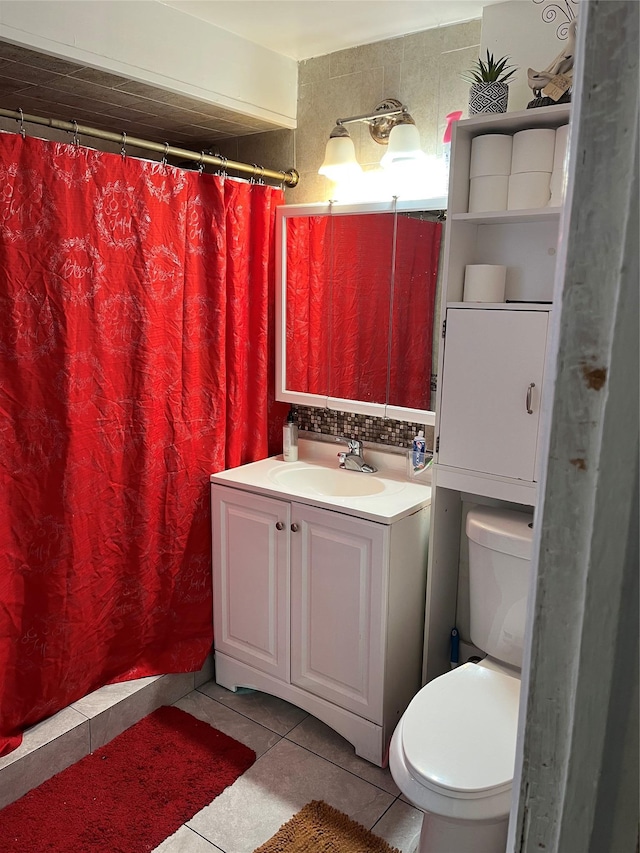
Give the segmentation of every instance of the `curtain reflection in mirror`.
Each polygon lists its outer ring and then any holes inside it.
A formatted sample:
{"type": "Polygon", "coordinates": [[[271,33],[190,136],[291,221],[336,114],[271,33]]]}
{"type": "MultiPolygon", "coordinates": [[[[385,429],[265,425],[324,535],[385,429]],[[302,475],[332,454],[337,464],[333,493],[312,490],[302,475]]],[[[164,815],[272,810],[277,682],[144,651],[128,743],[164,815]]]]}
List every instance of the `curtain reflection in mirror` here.
{"type": "Polygon", "coordinates": [[[394,212],[370,214],[340,214],[293,217],[287,221],[286,268],[286,387],[290,390],[352,400],[429,410],[432,403],[430,390],[434,312],[442,223],[422,220],[420,214],[398,215],[396,245],[394,253],[394,212]]]}
{"type": "Polygon", "coordinates": [[[387,402],[391,405],[427,410],[431,409],[431,383],[434,317],[442,227],[442,222],[426,221],[407,215],[399,214],[397,225],[397,244],[394,279],[393,312],[389,352],[390,362],[390,384],[387,402]]]}

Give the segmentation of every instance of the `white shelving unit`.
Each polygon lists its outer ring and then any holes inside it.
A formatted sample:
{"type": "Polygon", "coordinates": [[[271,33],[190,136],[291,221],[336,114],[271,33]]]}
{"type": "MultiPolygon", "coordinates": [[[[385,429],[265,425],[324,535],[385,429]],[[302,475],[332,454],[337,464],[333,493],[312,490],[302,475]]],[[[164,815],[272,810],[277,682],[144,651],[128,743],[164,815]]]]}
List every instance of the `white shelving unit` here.
{"type": "Polygon", "coordinates": [[[464,577],[466,512],[472,503],[499,503],[529,511],[536,505],[540,465],[538,454],[538,428],[554,281],[561,208],[468,213],[471,144],[474,137],[487,133],[513,133],[530,128],[556,128],[569,122],[571,107],[565,105],[497,115],[482,115],[453,125],[448,217],[444,248],[442,329],[443,339],[439,357],[435,432],[436,442],[433,472],[432,521],[427,589],[423,681],[428,681],[449,670],[449,633],[456,624],[460,588],[459,577],[464,577]],[[463,302],[464,273],[467,264],[498,264],[507,266],[505,303],[463,302]]]}

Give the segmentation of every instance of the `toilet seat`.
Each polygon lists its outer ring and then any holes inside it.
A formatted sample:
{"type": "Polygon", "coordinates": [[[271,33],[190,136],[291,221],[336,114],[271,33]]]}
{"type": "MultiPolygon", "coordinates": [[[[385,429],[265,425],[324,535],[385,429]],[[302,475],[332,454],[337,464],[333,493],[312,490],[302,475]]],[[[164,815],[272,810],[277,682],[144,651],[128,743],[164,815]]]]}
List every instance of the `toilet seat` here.
{"type": "Polygon", "coordinates": [[[449,802],[449,807],[433,809],[441,814],[471,810],[475,813],[482,806],[473,807],[460,801],[484,800],[489,812],[508,810],[514,770],[520,686],[520,680],[516,677],[482,665],[466,664],[427,684],[414,698],[403,715],[398,733],[402,761],[411,777],[424,788],[426,798],[449,802]]]}

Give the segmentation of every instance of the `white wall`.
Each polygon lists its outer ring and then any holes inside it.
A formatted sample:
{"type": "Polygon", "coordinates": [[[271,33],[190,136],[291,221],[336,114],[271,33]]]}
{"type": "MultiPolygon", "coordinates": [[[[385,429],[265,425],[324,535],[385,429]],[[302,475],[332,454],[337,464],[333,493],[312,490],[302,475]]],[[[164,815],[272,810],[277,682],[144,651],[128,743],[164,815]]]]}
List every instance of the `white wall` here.
{"type": "Polygon", "coordinates": [[[153,0],[1,0],[0,5],[0,38],[16,44],[190,96],[251,116],[274,122],[274,127],[295,128],[297,103],[297,62],[153,0]]]}
{"type": "MultiPolygon", "coordinates": [[[[527,83],[527,69],[531,67],[538,71],[547,67],[563,48],[566,42],[559,39],[556,32],[559,25],[568,19],[559,13],[554,22],[545,22],[542,17],[545,7],[553,5],[549,3],[535,3],[530,0],[511,0],[508,2],[486,6],[483,10],[480,55],[484,59],[487,49],[497,58],[507,55],[511,58],[511,64],[516,65],[519,69],[509,85],[508,112],[526,109],[527,103],[533,98],[533,94],[527,83]]],[[[560,8],[561,4],[553,4],[560,8]]]]}

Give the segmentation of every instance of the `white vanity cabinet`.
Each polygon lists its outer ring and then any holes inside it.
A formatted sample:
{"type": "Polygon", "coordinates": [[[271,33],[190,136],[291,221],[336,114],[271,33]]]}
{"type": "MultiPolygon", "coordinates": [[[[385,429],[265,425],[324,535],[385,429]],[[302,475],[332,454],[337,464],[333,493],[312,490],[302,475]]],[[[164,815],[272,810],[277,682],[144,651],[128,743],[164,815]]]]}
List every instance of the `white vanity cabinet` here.
{"type": "Polygon", "coordinates": [[[291,538],[291,683],[378,724],[382,723],[383,673],[381,666],[385,654],[386,600],[385,596],[391,527],[325,510],[294,504],[295,530],[291,538]]]}
{"type": "Polygon", "coordinates": [[[289,546],[291,510],[290,504],[265,496],[250,494],[234,489],[211,485],[212,513],[214,630],[215,649],[276,678],[287,679],[289,671],[289,546]]]}
{"type": "Polygon", "coordinates": [[[281,697],[321,719],[354,744],[357,753],[381,767],[385,762],[388,743],[402,712],[420,687],[429,522],[429,506],[424,506],[388,525],[341,512],[211,482],[213,552],[214,641],[217,682],[226,688],[249,687],[281,697]]]}
{"type": "Polygon", "coordinates": [[[468,307],[448,308],[446,316],[445,352],[440,417],[439,465],[527,481],[537,480],[536,457],[541,394],[543,381],[549,311],[523,310],[476,309],[468,307]]]}

